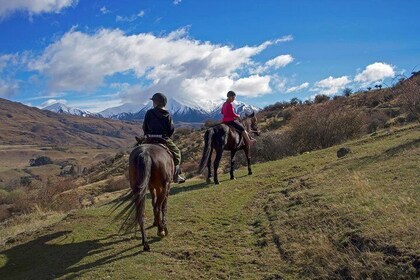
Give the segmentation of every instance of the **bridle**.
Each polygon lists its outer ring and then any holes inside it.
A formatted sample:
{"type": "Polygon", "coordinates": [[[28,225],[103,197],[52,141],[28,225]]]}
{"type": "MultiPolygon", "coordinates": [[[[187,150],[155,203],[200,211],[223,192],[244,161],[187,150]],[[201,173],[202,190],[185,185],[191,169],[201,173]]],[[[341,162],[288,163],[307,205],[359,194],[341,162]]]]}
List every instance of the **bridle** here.
{"type": "Polygon", "coordinates": [[[254,129],[252,129],[252,125],[249,125],[249,127],[247,122],[244,122],[248,119],[255,117],[255,113],[253,111],[253,113],[249,115],[247,114],[245,114],[245,117],[239,119],[240,123],[246,128],[249,128],[248,133],[253,133],[257,135],[259,134],[259,131],[254,129]]]}

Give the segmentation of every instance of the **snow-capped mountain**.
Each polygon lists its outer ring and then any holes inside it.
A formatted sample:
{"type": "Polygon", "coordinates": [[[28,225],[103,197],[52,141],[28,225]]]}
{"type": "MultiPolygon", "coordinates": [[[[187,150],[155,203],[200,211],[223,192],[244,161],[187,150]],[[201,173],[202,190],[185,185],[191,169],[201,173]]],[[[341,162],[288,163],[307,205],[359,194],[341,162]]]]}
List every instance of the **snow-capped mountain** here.
{"type": "MultiPolygon", "coordinates": [[[[224,102],[208,102],[200,105],[185,101],[179,101],[169,97],[166,108],[171,114],[174,121],[177,122],[202,123],[210,119],[216,120],[222,118],[221,111],[224,102]]],[[[142,105],[128,103],[115,107],[109,108],[97,114],[71,107],[61,103],[56,103],[42,109],[49,110],[58,113],[69,114],[87,117],[89,116],[102,117],[114,119],[133,121],[142,121],[147,111],[152,108],[152,100],[142,105]]],[[[249,113],[253,111],[259,111],[259,108],[240,102],[234,101],[236,112],[242,116],[245,112],[249,113]]]]}
{"type": "Polygon", "coordinates": [[[80,116],[87,117],[91,116],[100,117],[102,116],[85,110],[77,109],[79,108],[70,107],[62,103],[55,103],[53,104],[43,108],[43,110],[47,110],[58,113],[65,114],[75,115],[80,116]]]}
{"type": "MultiPolygon", "coordinates": [[[[234,101],[234,105],[236,113],[243,117],[250,114],[255,111],[255,112],[259,112],[260,108],[237,101],[234,101]]],[[[213,110],[208,114],[210,115],[210,119],[222,119],[222,117],[221,110],[224,103],[223,101],[213,108],[213,110]]]]}
{"type": "Polygon", "coordinates": [[[121,115],[128,114],[132,114],[138,112],[140,108],[144,108],[143,107],[136,104],[126,103],[125,104],[115,107],[109,108],[105,110],[100,112],[99,114],[106,118],[112,118],[119,119],[120,114],[121,115]]]}
{"type": "MultiPolygon", "coordinates": [[[[183,100],[183,102],[170,98],[166,107],[166,108],[171,114],[174,121],[194,123],[194,122],[202,123],[209,119],[222,119],[221,110],[224,102],[208,102],[203,105],[194,104],[183,100]]],[[[137,107],[137,112],[127,104],[121,106],[108,109],[100,113],[102,116],[110,118],[124,120],[143,120],[146,113],[152,106],[152,102],[150,101],[141,107],[137,107]],[[114,114],[109,112],[117,112],[114,114]]],[[[236,112],[239,114],[243,114],[244,112],[259,111],[260,109],[256,107],[248,105],[242,102],[235,102],[236,112]]]]}

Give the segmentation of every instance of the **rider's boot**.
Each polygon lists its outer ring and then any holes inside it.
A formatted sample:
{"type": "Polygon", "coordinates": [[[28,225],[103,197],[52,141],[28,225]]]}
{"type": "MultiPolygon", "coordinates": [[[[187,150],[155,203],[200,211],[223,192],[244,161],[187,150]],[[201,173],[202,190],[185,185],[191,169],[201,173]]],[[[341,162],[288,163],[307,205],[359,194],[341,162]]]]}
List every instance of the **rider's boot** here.
{"type": "Polygon", "coordinates": [[[173,181],[180,184],[185,182],[187,180],[179,174],[181,174],[181,172],[180,165],[176,165],[175,168],[173,181]]]}
{"type": "Polygon", "coordinates": [[[250,137],[248,133],[246,132],[248,131],[243,131],[242,134],[243,137],[247,143],[248,146],[252,145],[256,143],[256,140],[250,137]]]}

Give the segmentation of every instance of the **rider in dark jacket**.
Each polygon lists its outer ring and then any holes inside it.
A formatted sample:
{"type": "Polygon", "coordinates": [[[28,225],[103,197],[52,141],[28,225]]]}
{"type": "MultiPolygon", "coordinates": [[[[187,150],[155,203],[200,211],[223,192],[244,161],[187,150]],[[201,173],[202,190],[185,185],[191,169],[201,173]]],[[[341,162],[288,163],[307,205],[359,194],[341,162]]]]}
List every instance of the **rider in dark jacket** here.
{"type": "Polygon", "coordinates": [[[173,121],[169,113],[165,108],[167,101],[166,96],[161,93],[155,93],[151,99],[153,102],[153,108],[147,111],[144,119],[143,126],[144,135],[147,137],[153,137],[162,138],[166,141],[166,145],[169,149],[173,155],[174,163],[175,167],[174,176],[174,182],[181,183],[185,182],[185,178],[180,175],[181,171],[180,169],[181,157],[181,153],[179,149],[175,144],[170,137],[174,134],[174,126],[173,121]]]}

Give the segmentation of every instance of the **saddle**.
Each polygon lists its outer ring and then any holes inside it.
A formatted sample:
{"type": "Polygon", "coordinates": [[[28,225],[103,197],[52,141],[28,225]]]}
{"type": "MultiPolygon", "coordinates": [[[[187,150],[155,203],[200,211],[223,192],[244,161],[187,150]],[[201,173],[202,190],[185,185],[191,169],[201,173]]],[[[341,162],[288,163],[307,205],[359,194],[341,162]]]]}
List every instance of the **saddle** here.
{"type": "Polygon", "coordinates": [[[153,144],[158,145],[165,149],[171,156],[173,159],[173,155],[172,153],[167,146],[167,141],[164,139],[160,137],[143,137],[145,136],[139,137],[135,136],[135,138],[137,142],[136,146],[139,146],[143,144],[153,144]]]}
{"type": "Polygon", "coordinates": [[[235,131],[237,132],[239,136],[239,140],[236,148],[238,149],[244,146],[245,146],[245,142],[243,138],[242,133],[233,126],[227,124],[225,124],[229,127],[230,131],[234,132],[235,131]]]}

